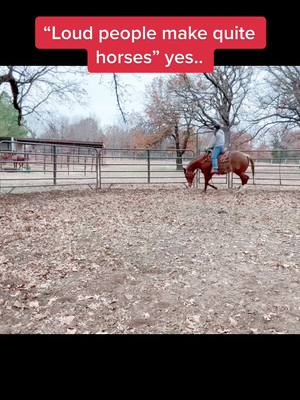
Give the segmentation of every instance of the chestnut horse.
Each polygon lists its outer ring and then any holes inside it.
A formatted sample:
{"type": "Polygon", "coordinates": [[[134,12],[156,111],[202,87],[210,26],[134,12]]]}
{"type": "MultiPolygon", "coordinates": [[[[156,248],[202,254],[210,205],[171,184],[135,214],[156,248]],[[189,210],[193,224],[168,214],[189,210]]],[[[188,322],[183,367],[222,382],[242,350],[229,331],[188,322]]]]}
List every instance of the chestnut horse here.
{"type": "Polygon", "coordinates": [[[15,169],[20,168],[18,169],[23,168],[24,168],[24,164],[27,160],[28,162],[28,157],[20,156],[13,156],[12,158],[13,164],[14,162],[14,167],[15,169]],[[18,166],[19,164],[19,168],[18,166]]]}
{"type": "MultiPolygon", "coordinates": [[[[254,176],[254,162],[252,158],[248,155],[242,152],[236,151],[227,151],[218,157],[219,174],[223,175],[228,173],[233,172],[239,176],[243,185],[247,184],[249,176],[245,174],[250,161],[253,178],[254,176]]],[[[214,174],[211,172],[212,168],[211,155],[206,153],[189,162],[184,171],[189,187],[191,187],[197,170],[200,169],[204,175],[205,181],[205,186],[204,191],[206,191],[208,185],[216,189],[218,189],[215,186],[209,183],[210,180],[214,174]]]]}
{"type": "Polygon", "coordinates": [[[28,164],[28,154],[24,156],[22,156],[16,155],[11,152],[5,152],[0,154],[0,161],[2,161],[1,166],[6,162],[13,162],[14,168],[14,169],[23,168],[26,161],[28,164]]]}

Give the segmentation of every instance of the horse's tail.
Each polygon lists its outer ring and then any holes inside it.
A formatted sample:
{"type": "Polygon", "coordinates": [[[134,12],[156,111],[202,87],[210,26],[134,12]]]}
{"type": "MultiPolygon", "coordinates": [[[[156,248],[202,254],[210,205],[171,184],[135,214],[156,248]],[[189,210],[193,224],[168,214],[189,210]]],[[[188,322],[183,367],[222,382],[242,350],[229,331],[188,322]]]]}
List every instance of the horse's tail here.
{"type": "Polygon", "coordinates": [[[253,180],[253,184],[255,184],[254,179],[255,168],[254,167],[254,161],[248,154],[247,156],[248,160],[251,164],[251,168],[253,180]]]}

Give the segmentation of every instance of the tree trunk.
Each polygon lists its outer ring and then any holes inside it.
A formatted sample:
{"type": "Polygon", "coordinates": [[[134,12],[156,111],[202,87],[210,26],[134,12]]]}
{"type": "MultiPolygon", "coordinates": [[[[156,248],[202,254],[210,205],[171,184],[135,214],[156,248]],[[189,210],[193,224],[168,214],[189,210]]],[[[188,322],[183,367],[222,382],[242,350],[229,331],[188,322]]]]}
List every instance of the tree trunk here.
{"type": "Polygon", "coordinates": [[[178,125],[176,123],[174,130],[175,139],[176,155],[176,170],[183,170],[182,157],[182,151],[180,151],[180,142],[178,125]]]}
{"type": "Polygon", "coordinates": [[[183,170],[182,157],[182,155],[180,151],[178,151],[180,152],[176,151],[176,170],[183,170]]]}
{"type": "Polygon", "coordinates": [[[229,127],[224,127],[223,129],[225,136],[225,149],[226,147],[229,151],[231,147],[231,132],[229,127]]]}

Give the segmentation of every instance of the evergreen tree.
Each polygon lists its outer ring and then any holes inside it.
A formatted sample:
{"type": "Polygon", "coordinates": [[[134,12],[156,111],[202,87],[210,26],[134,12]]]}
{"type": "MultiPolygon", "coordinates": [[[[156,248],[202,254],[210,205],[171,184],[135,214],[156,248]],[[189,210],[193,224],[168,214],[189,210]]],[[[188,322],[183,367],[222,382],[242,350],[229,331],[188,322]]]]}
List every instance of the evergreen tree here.
{"type": "Polygon", "coordinates": [[[15,110],[7,93],[3,92],[0,95],[0,137],[4,137],[8,136],[15,137],[26,136],[27,132],[26,128],[18,125],[18,114],[16,110],[15,110]]]}

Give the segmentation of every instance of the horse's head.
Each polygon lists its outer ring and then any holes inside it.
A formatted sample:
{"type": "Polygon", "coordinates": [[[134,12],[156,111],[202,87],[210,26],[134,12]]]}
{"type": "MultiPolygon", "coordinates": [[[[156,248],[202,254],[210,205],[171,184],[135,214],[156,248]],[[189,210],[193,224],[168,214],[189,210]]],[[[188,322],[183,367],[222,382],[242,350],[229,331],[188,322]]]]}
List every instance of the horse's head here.
{"type": "Polygon", "coordinates": [[[202,171],[204,174],[204,170],[208,168],[211,168],[210,161],[210,154],[208,153],[204,153],[190,162],[187,166],[186,168],[183,168],[185,176],[186,179],[188,183],[188,187],[191,187],[193,183],[194,178],[198,169],[202,171]]]}
{"type": "Polygon", "coordinates": [[[196,171],[193,171],[187,168],[182,168],[184,169],[184,173],[187,181],[188,183],[188,187],[191,187],[195,176],[196,175],[196,171]]]}

